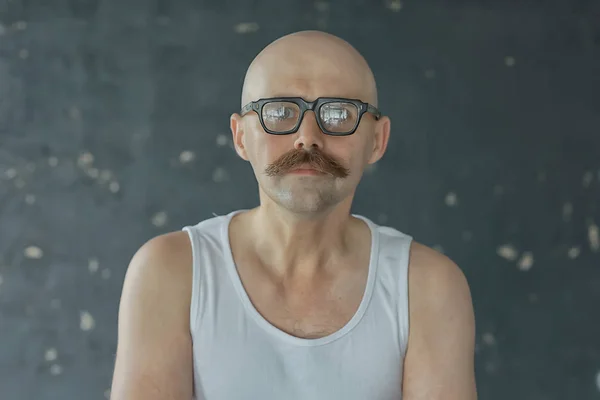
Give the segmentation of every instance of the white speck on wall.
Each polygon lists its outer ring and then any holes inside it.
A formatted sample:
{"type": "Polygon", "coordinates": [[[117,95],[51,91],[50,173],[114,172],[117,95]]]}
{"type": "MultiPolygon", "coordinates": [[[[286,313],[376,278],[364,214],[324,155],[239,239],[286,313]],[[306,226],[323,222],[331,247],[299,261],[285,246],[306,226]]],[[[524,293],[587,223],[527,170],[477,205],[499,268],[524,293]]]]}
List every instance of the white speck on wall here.
{"type": "Polygon", "coordinates": [[[80,109],[76,106],[71,106],[68,113],[70,118],[73,120],[80,120],[81,118],[81,113],[80,109]]]}
{"type": "Polygon", "coordinates": [[[493,334],[489,332],[485,333],[482,336],[483,343],[489,346],[492,346],[496,344],[496,340],[493,334]]]}
{"type": "Polygon", "coordinates": [[[34,316],[35,312],[36,311],[34,306],[32,305],[27,305],[25,308],[25,314],[30,317],[34,316]]]}
{"type": "Polygon", "coordinates": [[[29,205],[33,205],[34,204],[36,200],[35,195],[31,194],[27,194],[25,197],[25,203],[29,205]]]}
{"type": "Polygon", "coordinates": [[[320,15],[317,17],[316,22],[318,29],[322,30],[326,30],[328,25],[328,20],[327,15],[329,15],[325,12],[320,12],[319,10],[320,15]]]}
{"type": "Polygon", "coordinates": [[[509,244],[505,244],[500,246],[497,248],[497,254],[501,257],[507,260],[511,261],[515,261],[518,257],[518,253],[515,247],[509,244]]]}
{"type": "Polygon", "coordinates": [[[600,249],[600,234],[599,229],[597,225],[593,223],[591,223],[588,228],[588,239],[591,251],[598,252],[600,249]]]}
{"type": "Polygon", "coordinates": [[[375,172],[377,168],[377,164],[375,162],[374,164],[370,164],[366,165],[364,172],[367,174],[371,174],[375,172]]]}
{"type": "Polygon", "coordinates": [[[63,371],[61,366],[57,364],[53,364],[52,366],[51,364],[50,371],[51,375],[57,376],[63,373],[61,372],[63,371]]]}
{"type": "Polygon", "coordinates": [[[463,241],[467,242],[471,241],[473,236],[472,232],[468,231],[463,231],[462,233],[462,237],[463,241]]]}
{"type": "Polygon", "coordinates": [[[388,216],[386,214],[382,213],[378,215],[377,220],[379,224],[385,224],[387,222],[388,218],[388,216]]]}
{"type": "Polygon", "coordinates": [[[29,55],[29,51],[26,49],[21,49],[19,52],[19,57],[22,59],[27,59],[29,55]]]}
{"type": "Polygon", "coordinates": [[[84,152],[79,156],[77,164],[81,167],[86,167],[91,166],[92,163],[93,165],[94,159],[94,155],[89,152],[84,152]]]}
{"type": "Polygon", "coordinates": [[[533,303],[537,303],[539,300],[539,296],[535,293],[530,293],[528,297],[530,302],[533,303]]]}
{"type": "Polygon", "coordinates": [[[563,219],[566,222],[570,221],[573,211],[573,205],[569,202],[568,202],[563,205],[562,213],[563,219]]]}
{"type": "Polygon", "coordinates": [[[91,274],[93,274],[97,272],[99,268],[99,262],[97,258],[90,258],[88,261],[88,269],[91,274]]]}
{"type": "Polygon", "coordinates": [[[328,2],[324,1],[316,1],[314,5],[318,12],[326,12],[329,10],[330,6],[330,5],[328,2]]]}
{"type": "Polygon", "coordinates": [[[394,12],[398,12],[402,10],[403,6],[403,2],[400,0],[387,0],[386,3],[386,7],[392,11],[394,12]]]}
{"type": "Polygon", "coordinates": [[[24,250],[24,254],[26,258],[33,259],[40,259],[43,257],[43,253],[42,249],[36,246],[29,246],[24,250]]]}
{"type": "Polygon", "coordinates": [[[593,173],[592,171],[589,171],[585,172],[582,178],[582,184],[584,188],[585,188],[589,187],[591,183],[592,183],[594,178],[593,173]]]}
{"type": "Polygon", "coordinates": [[[10,180],[15,178],[17,176],[17,172],[16,169],[12,168],[10,168],[6,170],[5,173],[6,178],[10,180]]]}
{"type": "Polygon", "coordinates": [[[19,178],[16,178],[14,182],[16,188],[23,188],[25,185],[25,181],[23,179],[19,178]]]}
{"type": "Polygon", "coordinates": [[[450,192],[446,195],[445,200],[445,202],[447,206],[452,207],[457,205],[458,204],[458,200],[457,196],[454,192],[450,192]]]}
{"type": "Polygon", "coordinates": [[[257,23],[253,22],[243,22],[245,23],[240,23],[236,25],[235,24],[234,30],[236,33],[241,34],[246,34],[255,32],[259,30],[259,26],[257,23]]]}
{"type": "Polygon", "coordinates": [[[214,171],[212,177],[213,181],[217,183],[223,182],[227,180],[229,178],[228,174],[226,170],[220,167],[217,167],[214,171]]]}
{"type": "Polygon", "coordinates": [[[166,212],[164,211],[160,211],[153,216],[151,220],[152,224],[156,226],[157,227],[162,227],[166,224],[168,220],[168,216],[166,212]]]}
{"type": "Polygon", "coordinates": [[[109,170],[101,170],[98,179],[101,184],[103,184],[109,182],[112,178],[113,175],[111,171],[109,170]]]}
{"type": "Polygon", "coordinates": [[[600,390],[600,371],[598,371],[596,375],[596,386],[599,392],[600,390]]]}
{"type": "Polygon", "coordinates": [[[538,181],[541,182],[545,182],[546,180],[546,172],[544,171],[540,171],[537,176],[538,181]]]}
{"type": "Polygon", "coordinates": [[[228,143],[228,138],[227,136],[223,134],[219,134],[216,138],[216,143],[218,147],[223,147],[227,145],[228,143]]]}
{"type": "Polygon", "coordinates": [[[516,63],[516,61],[514,57],[510,56],[506,56],[504,60],[505,61],[505,65],[509,67],[513,67],[516,63]]]}
{"type": "Polygon", "coordinates": [[[17,30],[25,30],[27,27],[27,23],[24,21],[19,21],[15,23],[14,26],[17,30]]]}
{"type": "Polygon", "coordinates": [[[195,159],[195,153],[189,150],[184,150],[186,151],[182,151],[179,157],[180,162],[183,164],[191,162],[195,159]]]}
{"type": "Polygon", "coordinates": [[[101,277],[106,280],[108,280],[110,278],[111,274],[111,270],[107,268],[108,269],[104,269],[101,273],[101,277]]]}
{"type": "Polygon", "coordinates": [[[58,356],[58,353],[56,349],[54,348],[50,348],[46,350],[44,357],[45,360],[49,362],[56,360],[58,356]]]}
{"type": "Polygon", "coordinates": [[[485,363],[484,368],[487,373],[491,374],[495,372],[496,371],[496,367],[494,363],[490,361],[489,361],[485,363]]]}
{"type": "Polygon", "coordinates": [[[87,168],[85,171],[87,175],[93,179],[97,179],[98,178],[100,173],[98,169],[93,167],[91,168],[87,168]]]}
{"type": "Polygon", "coordinates": [[[425,70],[424,75],[427,79],[433,79],[436,77],[436,73],[435,69],[430,68],[425,70]]]}
{"type": "Polygon", "coordinates": [[[435,244],[437,245],[432,246],[432,248],[440,253],[444,254],[444,249],[441,245],[435,244]]]}
{"type": "Polygon", "coordinates": [[[170,24],[171,21],[169,17],[163,16],[158,16],[156,20],[158,24],[162,26],[166,26],[170,24]]]}
{"type": "Polygon", "coordinates": [[[120,186],[118,182],[117,181],[113,181],[109,184],[109,188],[110,192],[115,193],[119,192],[120,188],[120,186]]]}
{"type": "Polygon", "coordinates": [[[58,158],[53,156],[52,156],[48,158],[48,165],[51,167],[56,167],[58,164],[58,158]]]}
{"type": "Polygon", "coordinates": [[[532,252],[525,251],[521,256],[517,264],[518,268],[522,271],[526,271],[530,270],[534,263],[534,257],[532,252]]]}
{"type": "Polygon", "coordinates": [[[94,319],[89,312],[85,311],[81,311],[83,312],[80,312],[80,329],[84,331],[89,331],[95,328],[95,323],[94,319]]]}
{"type": "Polygon", "coordinates": [[[575,259],[580,255],[581,249],[581,248],[577,246],[574,246],[569,249],[567,254],[570,259],[575,259]]]}

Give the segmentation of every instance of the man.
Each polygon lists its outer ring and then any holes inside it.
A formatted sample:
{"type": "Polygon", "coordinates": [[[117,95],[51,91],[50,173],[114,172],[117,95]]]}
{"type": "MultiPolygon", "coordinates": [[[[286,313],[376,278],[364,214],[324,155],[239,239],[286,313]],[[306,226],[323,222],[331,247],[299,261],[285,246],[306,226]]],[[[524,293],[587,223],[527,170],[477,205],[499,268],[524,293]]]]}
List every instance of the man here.
{"type": "Polygon", "coordinates": [[[231,116],[230,124],[237,154],[252,165],[258,184],[261,204],[255,209],[235,211],[152,239],[135,253],[126,275],[119,313],[118,345],[111,398],[115,400],[186,400],[192,398],[212,400],[335,399],[476,400],[474,369],[474,318],[469,289],[463,273],[451,260],[394,229],[376,225],[367,218],[350,214],[353,196],[366,166],[379,160],[385,151],[390,133],[390,120],[378,112],[375,79],[365,60],[347,42],[328,34],[310,31],[288,35],[268,45],[248,68],[242,92],[242,112],[231,116]]]}

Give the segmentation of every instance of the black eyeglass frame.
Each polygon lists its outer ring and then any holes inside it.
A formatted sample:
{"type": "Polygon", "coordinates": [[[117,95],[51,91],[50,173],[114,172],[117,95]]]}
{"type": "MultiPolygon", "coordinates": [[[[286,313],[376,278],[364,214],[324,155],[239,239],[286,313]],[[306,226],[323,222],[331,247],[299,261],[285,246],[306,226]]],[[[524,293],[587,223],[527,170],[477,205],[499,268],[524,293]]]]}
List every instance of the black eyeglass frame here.
{"type": "Polygon", "coordinates": [[[297,132],[303,120],[306,111],[310,110],[314,112],[317,123],[322,132],[328,135],[335,136],[347,136],[355,133],[361,121],[364,114],[368,112],[373,115],[376,120],[380,120],[382,113],[374,106],[357,99],[338,98],[330,97],[321,97],[312,102],[308,102],[300,97],[274,97],[272,98],[263,98],[246,104],[241,110],[240,116],[243,116],[251,111],[255,111],[257,114],[262,127],[267,133],[275,135],[285,135],[297,132]],[[324,104],[342,102],[350,103],[356,106],[358,110],[358,116],[357,121],[354,127],[351,131],[341,133],[328,131],[323,126],[320,116],[320,109],[324,104]],[[264,105],[273,102],[290,102],[296,104],[300,110],[300,115],[297,123],[294,128],[281,132],[268,129],[263,120],[262,112],[264,105]]]}

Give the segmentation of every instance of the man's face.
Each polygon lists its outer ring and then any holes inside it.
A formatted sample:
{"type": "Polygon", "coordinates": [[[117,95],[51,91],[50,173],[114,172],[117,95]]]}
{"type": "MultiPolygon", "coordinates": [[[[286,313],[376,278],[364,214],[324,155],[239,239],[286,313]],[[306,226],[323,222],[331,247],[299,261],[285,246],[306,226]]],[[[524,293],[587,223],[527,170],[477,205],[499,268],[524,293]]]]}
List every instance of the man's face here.
{"type": "MultiPolygon", "coordinates": [[[[294,213],[301,214],[313,214],[325,211],[346,200],[351,200],[367,164],[376,162],[384,153],[389,133],[389,119],[384,117],[377,121],[369,112],[364,114],[355,132],[347,136],[333,136],[325,134],[318,125],[315,112],[308,110],[304,115],[298,130],[292,134],[280,135],[269,134],[265,131],[256,112],[252,111],[242,116],[234,114],[231,119],[231,126],[237,153],[250,162],[258,182],[262,200],[266,196],[277,204],[294,213]]],[[[295,42],[287,45],[276,46],[264,55],[252,70],[243,94],[243,103],[274,97],[300,97],[309,103],[320,97],[359,99],[365,102],[371,102],[372,93],[364,68],[357,66],[356,57],[346,49],[319,42],[311,41],[304,43],[302,38],[295,42]]]]}
{"type": "Polygon", "coordinates": [[[311,111],[307,111],[296,134],[274,135],[265,132],[256,113],[250,113],[244,117],[244,145],[248,160],[252,165],[261,191],[279,205],[295,213],[303,214],[323,211],[336,205],[353,194],[362,176],[364,169],[372,154],[373,144],[373,117],[365,113],[355,133],[348,136],[333,136],[323,133],[317,123],[315,114],[311,111]]]}

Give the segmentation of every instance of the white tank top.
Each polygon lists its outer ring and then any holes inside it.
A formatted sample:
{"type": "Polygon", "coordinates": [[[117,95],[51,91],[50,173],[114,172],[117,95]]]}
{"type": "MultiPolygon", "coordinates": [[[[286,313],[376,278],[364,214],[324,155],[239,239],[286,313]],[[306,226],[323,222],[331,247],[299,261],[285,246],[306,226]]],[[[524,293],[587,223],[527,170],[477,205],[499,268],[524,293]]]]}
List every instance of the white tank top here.
{"type": "Polygon", "coordinates": [[[403,364],[409,331],[407,275],[411,237],[391,228],[377,225],[365,217],[354,215],[367,223],[371,230],[371,254],[366,289],[357,312],[346,325],[334,333],[318,339],[305,339],[290,335],[270,324],[254,307],[244,289],[233,260],[229,239],[228,229],[230,220],[239,211],[201,221],[198,225],[184,227],[191,239],[193,256],[193,283],[190,314],[190,326],[193,344],[194,391],[196,400],[334,400],[396,400],[401,399],[403,364]]]}

